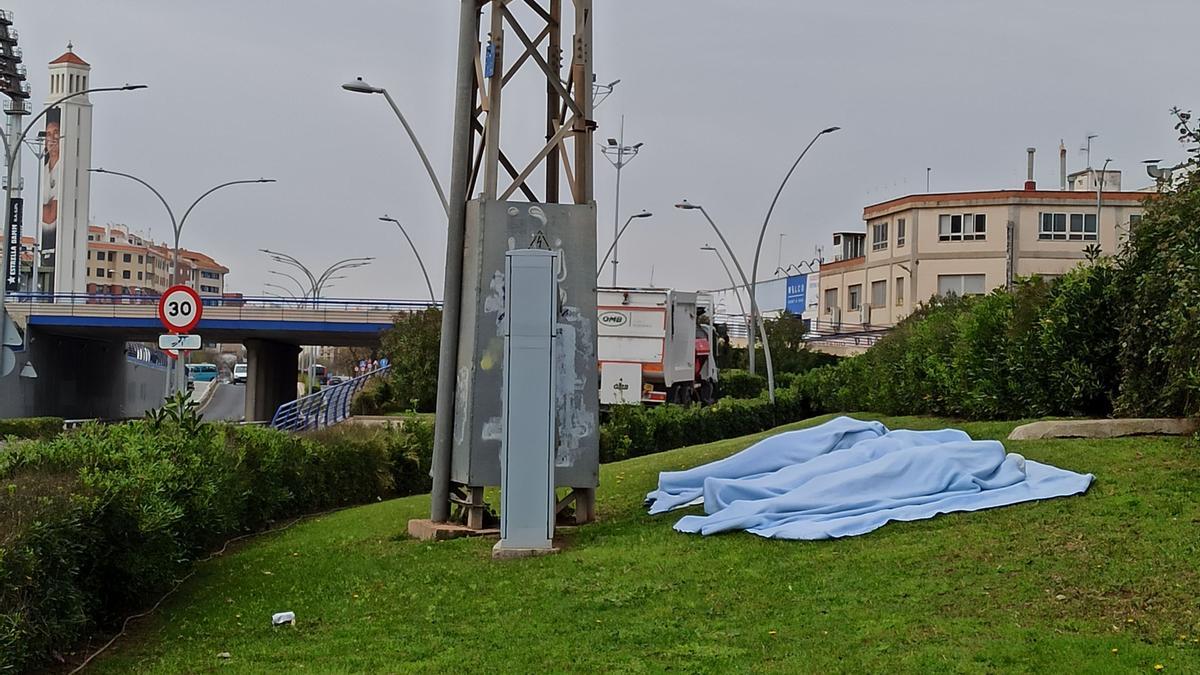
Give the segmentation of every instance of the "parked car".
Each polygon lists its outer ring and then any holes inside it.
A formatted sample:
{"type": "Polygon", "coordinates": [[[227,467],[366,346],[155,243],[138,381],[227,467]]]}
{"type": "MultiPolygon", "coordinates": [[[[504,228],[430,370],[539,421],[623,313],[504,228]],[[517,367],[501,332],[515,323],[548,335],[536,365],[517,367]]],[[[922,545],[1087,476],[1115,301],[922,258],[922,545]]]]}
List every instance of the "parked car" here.
{"type": "Polygon", "coordinates": [[[244,363],[239,363],[234,366],[232,380],[236,384],[245,384],[248,379],[248,364],[244,363]]]}

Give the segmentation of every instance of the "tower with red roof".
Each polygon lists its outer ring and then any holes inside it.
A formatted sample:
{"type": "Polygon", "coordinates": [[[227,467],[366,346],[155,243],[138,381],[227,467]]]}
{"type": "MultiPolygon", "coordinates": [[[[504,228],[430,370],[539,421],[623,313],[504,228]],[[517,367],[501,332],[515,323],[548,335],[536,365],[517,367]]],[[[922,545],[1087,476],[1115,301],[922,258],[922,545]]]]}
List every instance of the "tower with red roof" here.
{"type": "MultiPolygon", "coordinates": [[[[47,113],[45,124],[45,151],[42,163],[41,192],[36,212],[41,224],[42,265],[53,269],[53,292],[58,293],[82,293],[86,292],[87,246],[87,233],[90,205],[90,175],[87,170],[91,165],[92,123],[92,105],[87,95],[80,95],[60,103],[47,113]]],[[[67,95],[89,89],[90,65],[73,51],[73,46],[68,44],[67,51],[49,63],[49,85],[46,102],[50,106],[67,95]]]]}

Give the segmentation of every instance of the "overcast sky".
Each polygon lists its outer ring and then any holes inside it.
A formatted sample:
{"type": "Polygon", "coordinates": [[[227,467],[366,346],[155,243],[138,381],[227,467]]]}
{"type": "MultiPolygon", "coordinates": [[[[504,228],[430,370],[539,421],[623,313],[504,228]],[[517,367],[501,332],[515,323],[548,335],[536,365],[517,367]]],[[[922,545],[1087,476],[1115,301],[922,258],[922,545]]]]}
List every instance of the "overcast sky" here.
{"type": "MultiPolygon", "coordinates": [[[[934,191],[1019,187],[1024,178],[1026,146],[1039,148],[1037,178],[1041,186],[1057,186],[1057,144],[1065,139],[1072,171],[1085,165],[1080,144],[1092,132],[1094,164],[1110,156],[1128,188],[1147,184],[1141,159],[1182,159],[1168,113],[1170,106],[1200,107],[1194,35],[1200,16],[1197,0],[811,0],[596,0],[594,65],[599,81],[622,80],[615,94],[597,110],[598,140],[614,134],[624,113],[627,143],[645,142],[642,154],[623,171],[622,218],[644,208],[656,217],[635,223],[622,241],[622,284],[670,286],[686,290],[720,287],[725,273],[698,248],[713,239],[699,215],[670,208],[682,197],[707,206],[748,266],[761,219],[784,172],[815,132],[833,124],[844,129],[818,143],[795,174],[776,211],[760,268],[767,277],[776,266],[812,257],[818,244],[831,256],[830,233],[861,228],[863,206],[925,189],[925,168],[931,166],[934,191]]],[[[344,93],[338,85],[358,75],[393,92],[443,178],[448,174],[457,6],[453,0],[203,0],[10,0],[38,107],[46,97],[46,64],[74,41],[76,52],[93,65],[91,84],[146,83],[147,91],[95,95],[93,164],[142,176],[163,191],[179,211],[209,186],[232,179],[270,177],[275,185],[231,188],[205,201],[188,222],[182,245],[206,252],[230,268],[228,289],[258,295],[272,278],[259,248],[278,248],[318,268],[348,256],[377,256],[375,265],[351,272],[329,295],[421,298],[425,284],[400,233],[375,220],[385,212],[405,222],[441,293],[445,217],[416,155],[383,98],[344,93]]],[[[122,223],[162,241],[171,237],[161,206],[138,185],[114,177],[94,176],[90,216],[95,224],[122,223]]],[[[611,243],[615,171],[597,154],[596,173],[600,251],[611,243]]],[[[27,185],[37,181],[27,160],[27,185]]],[[[542,115],[535,98],[528,115],[542,115]]]]}

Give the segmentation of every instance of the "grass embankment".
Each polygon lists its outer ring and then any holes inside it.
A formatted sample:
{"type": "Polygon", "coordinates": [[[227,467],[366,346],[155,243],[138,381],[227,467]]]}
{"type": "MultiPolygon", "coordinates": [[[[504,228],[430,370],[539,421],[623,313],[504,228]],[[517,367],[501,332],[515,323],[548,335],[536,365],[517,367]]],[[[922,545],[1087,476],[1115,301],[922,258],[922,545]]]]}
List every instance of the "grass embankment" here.
{"type": "MultiPolygon", "coordinates": [[[[1146,671],[1161,663],[1168,672],[1200,672],[1200,458],[1188,440],[1163,438],[1010,442],[1009,450],[1063,467],[1097,474],[1087,495],[910,523],[894,523],[861,538],[816,542],[774,542],[743,533],[706,538],[673,532],[674,515],[647,517],[640,503],[661,470],[684,468],[730,454],[762,436],[758,435],[603,466],[598,523],[572,532],[560,556],[493,563],[488,539],[425,544],[404,537],[406,520],[426,515],[426,497],[407,498],[333,514],[269,537],[200,567],[197,575],[98,664],[100,671],[360,672],[364,671],[485,672],[643,672],[647,671],[896,672],[1146,671]],[[270,628],[271,612],[295,611],[296,627],[270,628]]],[[[1012,423],[959,424],[976,438],[1004,438],[1012,423]]],[[[930,419],[888,418],[891,427],[935,428],[948,423],[930,419]]]]}

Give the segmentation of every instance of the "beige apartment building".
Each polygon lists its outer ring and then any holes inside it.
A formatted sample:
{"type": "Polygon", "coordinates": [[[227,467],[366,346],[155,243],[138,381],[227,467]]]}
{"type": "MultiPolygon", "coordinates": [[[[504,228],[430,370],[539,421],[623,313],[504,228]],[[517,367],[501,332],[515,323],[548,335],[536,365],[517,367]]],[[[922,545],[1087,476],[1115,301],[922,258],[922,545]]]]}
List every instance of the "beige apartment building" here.
{"type": "MultiPolygon", "coordinates": [[[[1037,190],[1030,181],[1025,189],[910,195],[868,206],[864,210],[865,232],[843,232],[833,235],[838,257],[820,268],[820,322],[848,333],[865,327],[888,327],[900,321],[921,303],[939,294],[979,295],[1007,285],[1014,277],[1037,275],[1048,277],[1060,276],[1085,259],[1085,247],[1097,244],[1106,255],[1115,252],[1131,221],[1140,219],[1148,192],[1121,192],[1119,172],[1107,171],[1102,180],[1117,189],[1103,191],[1098,212],[1096,190],[1037,190]]],[[[1070,185],[1092,185],[1091,177],[1073,173],[1070,185]]]]}
{"type": "MultiPolygon", "coordinates": [[[[123,295],[157,295],[170,286],[172,252],[170,248],[142,237],[121,226],[89,226],[86,260],[87,264],[87,293],[123,295]]],[[[181,249],[179,269],[182,283],[190,286],[203,296],[224,296],[225,276],[230,270],[203,253],[181,249]]]]}

